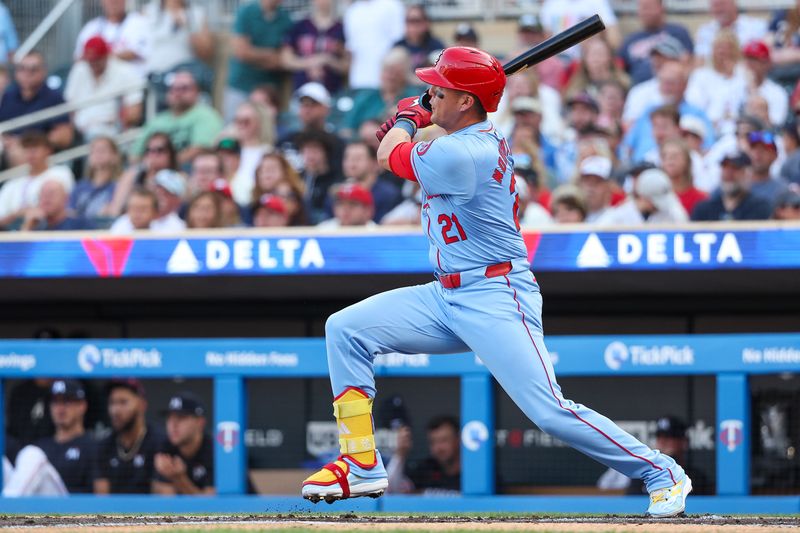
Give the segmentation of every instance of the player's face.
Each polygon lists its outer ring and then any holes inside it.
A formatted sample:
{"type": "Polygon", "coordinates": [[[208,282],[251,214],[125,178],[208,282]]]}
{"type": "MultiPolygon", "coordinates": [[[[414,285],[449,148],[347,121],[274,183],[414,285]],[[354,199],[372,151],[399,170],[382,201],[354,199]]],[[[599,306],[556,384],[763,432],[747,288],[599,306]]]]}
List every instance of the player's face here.
{"type": "Polygon", "coordinates": [[[130,430],[134,425],[137,418],[143,410],[142,399],[131,391],[124,388],[120,387],[113,389],[109,397],[109,416],[111,424],[114,430],[118,432],[124,432],[130,430]]]}
{"type": "Polygon", "coordinates": [[[72,428],[77,424],[82,424],[87,405],[85,401],[74,401],[62,398],[56,397],[51,400],[50,407],[51,416],[54,426],[58,429],[72,428]]]}
{"type": "Polygon", "coordinates": [[[452,464],[458,457],[460,443],[457,433],[448,425],[444,425],[428,432],[428,439],[430,455],[441,464],[452,464]]]}
{"type": "Polygon", "coordinates": [[[166,423],[166,429],[168,437],[171,443],[176,446],[181,446],[186,444],[192,440],[196,435],[202,433],[205,422],[205,418],[185,414],[173,413],[168,416],[166,423]]]}
{"type": "Polygon", "coordinates": [[[459,119],[461,113],[469,108],[471,104],[471,97],[463,92],[441,87],[432,86],[429,90],[432,112],[431,121],[447,130],[449,126],[455,124],[459,119]]]}

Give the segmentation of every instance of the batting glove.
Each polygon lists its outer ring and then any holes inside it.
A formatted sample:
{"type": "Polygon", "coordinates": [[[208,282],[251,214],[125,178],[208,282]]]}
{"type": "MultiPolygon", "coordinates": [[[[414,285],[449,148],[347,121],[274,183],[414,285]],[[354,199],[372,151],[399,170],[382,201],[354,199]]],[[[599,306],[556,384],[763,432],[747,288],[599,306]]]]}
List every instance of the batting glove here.
{"type": "Polygon", "coordinates": [[[422,106],[420,101],[422,97],[409,97],[398,101],[398,111],[395,116],[384,122],[376,132],[376,136],[379,141],[383,139],[390,129],[395,126],[397,122],[401,120],[406,122],[413,126],[413,132],[410,132],[412,138],[417,129],[426,127],[431,125],[431,111],[422,106]]]}

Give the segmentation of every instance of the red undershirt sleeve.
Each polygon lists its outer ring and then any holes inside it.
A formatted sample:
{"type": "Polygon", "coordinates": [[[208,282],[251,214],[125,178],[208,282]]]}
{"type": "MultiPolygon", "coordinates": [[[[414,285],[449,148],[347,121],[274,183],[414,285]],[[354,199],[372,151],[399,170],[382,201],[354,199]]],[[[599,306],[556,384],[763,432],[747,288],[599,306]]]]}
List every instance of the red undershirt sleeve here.
{"type": "Polygon", "coordinates": [[[398,176],[407,180],[416,182],[417,180],[413,168],[411,160],[413,150],[415,143],[409,142],[402,142],[395,147],[392,151],[389,158],[389,166],[392,172],[398,176]]]}

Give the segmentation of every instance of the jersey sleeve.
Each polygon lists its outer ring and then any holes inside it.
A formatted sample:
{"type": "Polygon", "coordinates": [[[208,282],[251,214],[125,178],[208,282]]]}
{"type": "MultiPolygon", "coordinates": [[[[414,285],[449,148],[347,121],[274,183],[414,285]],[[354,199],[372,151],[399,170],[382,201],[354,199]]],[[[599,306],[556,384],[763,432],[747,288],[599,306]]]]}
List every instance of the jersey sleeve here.
{"type": "Polygon", "coordinates": [[[477,179],[474,159],[459,137],[445,136],[429,142],[415,143],[411,156],[411,161],[415,176],[425,194],[429,196],[440,195],[445,195],[453,197],[457,203],[465,203],[471,199],[475,191],[477,179]]]}

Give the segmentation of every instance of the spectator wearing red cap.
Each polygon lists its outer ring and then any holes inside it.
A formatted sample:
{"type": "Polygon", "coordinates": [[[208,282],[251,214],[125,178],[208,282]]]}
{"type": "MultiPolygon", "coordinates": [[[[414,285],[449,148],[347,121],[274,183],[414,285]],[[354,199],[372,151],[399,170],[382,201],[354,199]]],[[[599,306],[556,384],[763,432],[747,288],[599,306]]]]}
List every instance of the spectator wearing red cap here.
{"type": "Polygon", "coordinates": [[[187,206],[186,223],[187,228],[192,229],[201,229],[218,228],[222,227],[222,210],[220,196],[211,191],[201,192],[194,196],[187,206]]]}
{"type": "Polygon", "coordinates": [[[751,194],[767,200],[773,208],[776,200],[788,187],[786,182],[778,176],[780,167],[774,164],[778,158],[777,136],[770,131],[755,131],[748,134],[749,149],[748,153],[752,162],[749,171],[749,185],[751,194]]]}
{"type": "MultiPolygon", "coordinates": [[[[73,65],[67,78],[64,96],[67,102],[79,102],[100,97],[130,87],[134,87],[143,81],[141,74],[131,65],[111,55],[111,47],[100,35],[92,37],[86,41],[81,59],[73,65]]],[[[73,116],[75,126],[87,140],[102,135],[112,135],[140,123],[143,106],[143,94],[141,90],[135,90],[120,97],[108,98],[98,103],[76,110],[73,116]]]]}
{"type": "Polygon", "coordinates": [[[750,94],[755,93],[763,97],[768,103],[769,120],[772,125],[778,127],[785,123],[788,112],[788,95],[785,89],[767,77],[772,67],[771,53],[767,45],[762,41],[751,41],[743,47],[742,52],[745,59],[745,65],[750,75],[748,79],[750,94]]]}
{"type": "Polygon", "coordinates": [[[324,230],[338,229],[344,227],[354,227],[358,226],[371,228],[378,227],[373,220],[374,212],[374,202],[372,194],[361,185],[354,183],[347,183],[338,187],[335,192],[334,213],[334,217],[318,224],[317,227],[324,230]]]}
{"type": "Polygon", "coordinates": [[[253,211],[253,223],[254,227],[287,227],[289,224],[289,214],[286,203],[280,196],[271,194],[263,194],[255,205],[253,211]]]}
{"type": "Polygon", "coordinates": [[[145,61],[148,51],[148,29],[146,19],[136,11],[126,11],[126,0],[101,0],[101,5],[103,13],[85,24],[78,35],[74,54],[76,61],[82,58],[86,42],[95,36],[101,36],[110,46],[114,55],[119,59],[128,62],[137,69],[140,75],[145,76],[145,61]]]}

